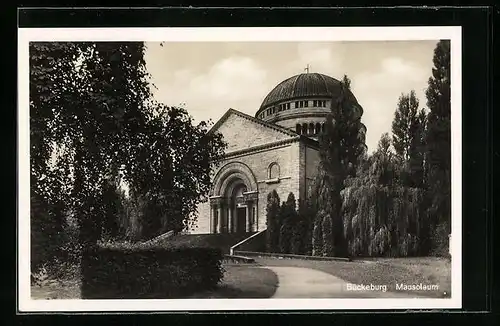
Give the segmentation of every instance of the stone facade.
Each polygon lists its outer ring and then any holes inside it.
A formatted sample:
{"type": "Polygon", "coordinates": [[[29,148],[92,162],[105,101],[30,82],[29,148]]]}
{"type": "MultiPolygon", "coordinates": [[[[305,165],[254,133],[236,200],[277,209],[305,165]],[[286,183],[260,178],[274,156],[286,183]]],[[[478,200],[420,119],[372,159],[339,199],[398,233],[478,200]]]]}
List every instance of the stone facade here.
{"type": "Polygon", "coordinates": [[[271,129],[267,126],[248,119],[243,116],[236,114],[230,114],[217,129],[217,131],[223,134],[225,139],[228,144],[227,152],[230,153],[237,150],[242,150],[252,148],[261,145],[263,145],[290,138],[290,135],[283,132],[271,129]]]}
{"type": "MultiPolygon", "coordinates": [[[[318,169],[319,157],[317,137],[325,130],[324,120],[331,111],[331,107],[341,93],[340,81],[326,75],[315,73],[307,73],[290,77],[279,84],[267,95],[254,117],[231,109],[216,123],[212,130],[221,133],[228,144],[224,159],[211,173],[212,185],[208,200],[198,206],[198,220],[192,233],[250,232],[264,230],[266,226],[266,215],[267,195],[275,189],[283,203],[291,191],[294,195],[297,203],[309,194],[318,169]]],[[[341,91],[351,103],[355,119],[362,117],[363,110],[352,93],[341,91]]],[[[362,132],[364,138],[365,128],[362,132]]]]}
{"type": "Polygon", "coordinates": [[[212,173],[213,187],[208,200],[198,206],[198,217],[195,229],[191,233],[203,233],[236,232],[235,222],[237,214],[236,210],[251,206],[251,210],[244,213],[252,215],[251,224],[245,231],[259,231],[266,228],[266,212],[267,196],[271,191],[276,190],[282,202],[286,200],[290,191],[295,195],[297,202],[305,196],[318,164],[317,146],[315,142],[280,127],[270,128],[266,123],[260,123],[253,118],[235,110],[230,110],[227,115],[221,119],[221,123],[215,126],[218,132],[221,132],[228,143],[228,148],[225,158],[212,173]],[[244,187],[245,192],[241,193],[241,198],[232,194],[239,186],[244,187]],[[249,204],[244,201],[250,196],[249,204]]]}

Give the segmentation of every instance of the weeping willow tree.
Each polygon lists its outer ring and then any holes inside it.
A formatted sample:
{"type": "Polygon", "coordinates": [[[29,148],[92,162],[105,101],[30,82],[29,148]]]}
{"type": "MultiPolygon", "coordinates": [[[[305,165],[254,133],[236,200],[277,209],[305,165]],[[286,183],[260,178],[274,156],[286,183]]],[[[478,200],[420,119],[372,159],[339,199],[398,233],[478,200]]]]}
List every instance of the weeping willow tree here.
{"type": "Polygon", "coordinates": [[[421,242],[421,234],[424,227],[423,219],[423,202],[424,194],[422,189],[409,187],[401,184],[398,176],[401,170],[395,157],[390,149],[390,139],[388,134],[384,134],[379,142],[378,150],[359,167],[357,177],[346,180],[347,187],[342,191],[344,236],[347,242],[349,256],[405,256],[418,255],[422,253],[421,242]]]}

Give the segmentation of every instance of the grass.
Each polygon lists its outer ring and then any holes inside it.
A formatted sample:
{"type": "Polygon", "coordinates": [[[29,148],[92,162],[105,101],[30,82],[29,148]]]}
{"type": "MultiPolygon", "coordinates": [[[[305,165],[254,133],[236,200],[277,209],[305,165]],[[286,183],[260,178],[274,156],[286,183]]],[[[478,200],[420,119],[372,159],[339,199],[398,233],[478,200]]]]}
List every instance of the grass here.
{"type": "MultiPolygon", "coordinates": [[[[224,264],[225,271],[223,280],[213,291],[205,291],[189,296],[189,298],[269,298],[275,293],[278,283],[278,279],[275,273],[270,270],[255,265],[241,264],[224,264]]],[[[81,299],[80,284],[78,278],[72,278],[74,279],[54,280],[47,279],[39,285],[31,285],[31,295],[33,299],[81,299]]],[[[160,299],[162,294],[152,294],[156,298],[160,299]]]]}
{"type": "Polygon", "coordinates": [[[438,298],[449,297],[451,294],[451,268],[450,263],[447,259],[443,259],[431,257],[417,258],[402,258],[357,260],[349,262],[337,261],[318,261],[295,259],[285,259],[269,258],[255,258],[258,263],[262,265],[273,266],[286,266],[310,268],[325,272],[354,284],[362,284],[387,285],[389,291],[395,291],[396,284],[417,284],[432,285],[437,284],[440,289],[429,291],[407,291],[409,293],[432,298],[438,298]]]}
{"type": "Polygon", "coordinates": [[[44,300],[49,299],[81,299],[80,288],[80,283],[78,279],[73,279],[71,280],[48,280],[39,285],[31,285],[31,297],[34,299],[40,299],[44,300]]]}

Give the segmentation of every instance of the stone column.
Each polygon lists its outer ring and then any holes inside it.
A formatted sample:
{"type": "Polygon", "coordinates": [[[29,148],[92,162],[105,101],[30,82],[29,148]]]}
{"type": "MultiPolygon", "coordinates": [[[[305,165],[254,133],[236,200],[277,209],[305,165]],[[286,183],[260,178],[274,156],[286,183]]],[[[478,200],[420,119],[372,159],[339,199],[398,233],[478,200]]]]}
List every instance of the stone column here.
{"type": "Polygon", "coordinates": [[[218,224],[218,229],[217,233],[222,233],[222,223],[223,225],[222,216],[222,204],[219,202],[217,206],[218,224]]]}
{"type": "Polygon", "coordinates": [[[210,233],[215,233],[215,208],[213,204],[211,202],[210,209],[210,233]]]}
{"type": "Polygon", "coordinates": [[[228,224],[228,233],[232,233],[232,220],[233,216],[232,203],[230,199],[228,202],[227,208],[228,224]]]}
{"type": "Polygon", "coordinates": [[[252,206],[250,201],[247,202],[246,211],[246,232],[250,232],[251,230],[251,211],[252,213],[251,206],[252,206]]]}
{"type": "Polygon", "coordinates": [[[253,231],[259,231],[258,216],[258,207],[257,200],[254,201],[253,210],[253,231]]]}
{"type": "Polygon", "coordinates": [[[233,223],[233,228],[234,232],[237,232],[238,228],[238,221],[237,210],[237,206],[235,202],[234,204],[231,208],[231,213],[234,220],[233,223]]]}
{"type": "Polygon", "coordinates": [[[251,191],[253,192],[248,192],[244,193],[245,198],[245,202],[247,203],[246,215],[247,217],[246,226],[246,230],[247,232],[251,232],[255,231],[256,227],[255,228],[256,219],[257,211],[254,215],[253,212],[253,206],[257,210],[258,192],[256,191],[251,191]]]}

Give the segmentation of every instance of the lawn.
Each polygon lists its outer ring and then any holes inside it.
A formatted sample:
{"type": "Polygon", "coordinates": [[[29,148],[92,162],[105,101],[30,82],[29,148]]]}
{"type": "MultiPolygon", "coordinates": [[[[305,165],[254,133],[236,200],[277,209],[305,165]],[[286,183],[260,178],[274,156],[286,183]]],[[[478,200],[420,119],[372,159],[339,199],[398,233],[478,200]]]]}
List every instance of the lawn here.
{"type": "MultiPolygon", "coordinates": [[[[223,280],[215,290],[196,293],[188,298],[268,298],[272,296],[276,290],[278,282],[278,278],[271,270],[259,267],[255,265],[237,264],[224,264],[225,271],[223,280]]],[[[31,295],[33,299],[81,299],[79,283],[77,279],[62,280],[64,281],[48,280],[44,281],[42,285],[31,285],[31,295]]],[[[161,295],[155,295],[155,298],[161,299],[161,295]]]]}
{"type": "Polygon", "coordinates": [[[32,299],[80,299],[80,283],[78,279],[73,279],[71,280],[48,280],[44,282],[40,285],[31,285],[31,295],[32,299]]]}
{"type": "Polygon", "coordinates": [[[443,259],[431,257],[419,258],[399,258],[383,259],[357,260],[349,262],[337,261],[319,261],[295,259],[282,259],[263,257],[255,258],[258,263],[265,266],[287,266],[311,268],[325,272],[354,284],[362,284],[387,285],[389,291],[395,291],[396,284],[418,284],[431,285],[438,284],[439,290],[424,291],[418,290],[408,290],[409,293],[432,298],[436,298],[449,297],[451,292],[451,268],[450,263],[447,259],[443,259]]]}

